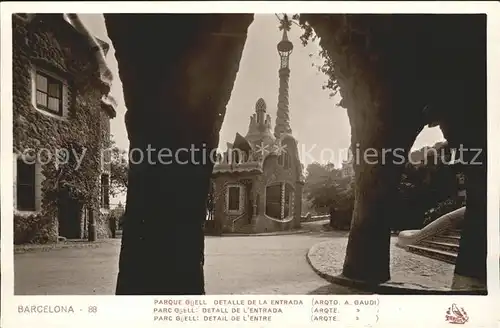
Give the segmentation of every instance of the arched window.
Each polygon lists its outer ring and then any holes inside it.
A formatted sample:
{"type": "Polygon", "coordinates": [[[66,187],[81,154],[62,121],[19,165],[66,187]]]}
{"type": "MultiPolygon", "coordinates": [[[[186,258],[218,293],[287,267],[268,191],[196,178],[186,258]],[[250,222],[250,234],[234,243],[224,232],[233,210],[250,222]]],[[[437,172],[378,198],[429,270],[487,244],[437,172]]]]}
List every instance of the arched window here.
{"type": "Polygon", "coordinates": [[[267,186],[266,191],[266,215],[276,219],[283,220],[292,216],[294,211],[293,209],[294,203],[293,199],[294,197],[294,192],[292,186],[288,183],[283,182],[279,183],[275,183],[267,186]]]}

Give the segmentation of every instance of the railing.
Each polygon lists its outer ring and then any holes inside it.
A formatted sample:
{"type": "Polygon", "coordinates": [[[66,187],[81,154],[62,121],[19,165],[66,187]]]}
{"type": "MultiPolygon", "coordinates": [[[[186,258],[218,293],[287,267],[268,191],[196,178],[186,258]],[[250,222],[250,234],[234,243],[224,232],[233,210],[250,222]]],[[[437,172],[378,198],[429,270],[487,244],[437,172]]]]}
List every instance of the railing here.
{"type": "Polygon", "coordinates": [[[461,207],[440,217],[426,226],[420,230],[409,230],[400,232],[396,245],[397,247],[405,248],[410,245],[414,244],[420,241],[429,237],[434,236],[442,232],[447,229],[455,227],[463,220],[465,212],[465,207],[461,207]]]}
{"type": "Polygon", "coordinates": [[[232,232],[235,232],[235,223],[246,215],[245,211],[244,213],[243,213],[236,218],[232,220],[232,229],[231,227],[232,232]]]}
{"type": "Polygon", "coordinates": [[[317,221],[327,219],[331,218],[330,217],[330,215],[328,214],[324,215],[322,215],[310,216],[311,217],[305,216],[301,216],[301,221],[309,222],[312,221],[317,221]]]}

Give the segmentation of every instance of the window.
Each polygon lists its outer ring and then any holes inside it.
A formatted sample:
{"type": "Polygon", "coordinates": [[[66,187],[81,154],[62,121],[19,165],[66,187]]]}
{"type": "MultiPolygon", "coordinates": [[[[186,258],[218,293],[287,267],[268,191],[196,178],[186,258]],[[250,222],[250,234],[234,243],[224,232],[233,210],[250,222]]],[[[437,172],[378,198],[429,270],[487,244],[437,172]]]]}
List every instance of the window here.
{"type": "Polygon", "coordinates": [[[239,164],[241,162],[242,158],[243,157],[239,155],[243,155],[239,149],[235,149],[231,150],[231,162],[234,164],[239,164]]]}
{"type": "Polygon", "coordinates": [[[232,186],[228,188],[228,210],[231,211],[239,211],[240,207],[240,187],[238,186],[232,186]]]}
{"type": "Polygon", "coordinates": [[[287,183],[274,183],[266,187],[266,215],[275,219],[283,220],[293,216],[294,210],[294,191],[291,185],[287,183]]]}
{"type": "Polygon", "coordinates": [[[63,86],[62,82],[48,75],[44,74],[40,72],[36,72],[35,89],[36,87],[36,105],[38,109],[41,109],[57,115],[62,116],[63,112],[63,101],[62,96],[63,92],[63,86]]]}
{"type": "Polygon", "coordinates": [[[109,199],[110,183],[110,179],[108,174],[102,174],[101,177],[101,207],[107,209],[109,209],[109,199]]]}
{"type": "Polygon", "coordinates": [[[284,55],[282,55],[281,58],[281,68],[287,68],[288,66],[288,56],[284,55]]]}
{"type": "Polygon", "coordinates": [[[278,164],[286,169],[290,168],[291,166],[291,160],[289,155],[287,152],[283,152],[279,155],[278,160],[278,164]]]}
{"type": "Polygon", "coordinates": [[[17,159],[17,182],[16,191],[17,209],[21,211],[36,211],[35,192],[35,164],[29,164],[25,163],[22,159],[17,159]]]}

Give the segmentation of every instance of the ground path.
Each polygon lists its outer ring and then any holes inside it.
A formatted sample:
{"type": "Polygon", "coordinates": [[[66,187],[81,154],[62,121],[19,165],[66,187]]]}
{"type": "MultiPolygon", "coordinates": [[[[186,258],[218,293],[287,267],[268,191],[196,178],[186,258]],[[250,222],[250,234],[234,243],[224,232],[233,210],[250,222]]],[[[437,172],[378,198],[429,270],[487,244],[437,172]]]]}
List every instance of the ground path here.
{"type": "MultiPolygon", "coordinates": [[[[306,254],[311,247],[321,242],[335,239],[344,245],[347,241],[346,232],[323,232],[317,231],[323,222],[305,225],[315,231],[293,235],[259,236],[206,237],[205,244],[205,277],[207,294],[343,294],[360,292],[349,288],[332,285],[318,276],[311,268],[306,260],[306,254]]],[[[112,239],[101,242],[98,247],[75,247],[55,249],[48,251],[33,251],[15,255],[15,294],[20,295],[63,295],[113,295],[115,287],[118,269],[119,239],[112,239]]],[[[342,247],[330,251],[339,253],[334,257],[341,258],[346,250],[342,247]]]]}
{"type": "MultiPolygon", "coordinates": [[[[328,292],[329,283],[318,276],[307,263],[306,254],[309,248],[318,242],[330,239],[334,233],[311,232],[291,235],[272,236],[216,237],[207,236],[205,242],[206,251],[205,270],[206,290],[207,294],[300,294],[328,292]]],[[[119,239],[102,241],[98,247],[74,247],[55,249],[48,251],[33,251],[15,255],[15,294],[21,295],[34,294],[49,294],[53,295],[70,294],[82,295],[86,294],[113,295],[118,269],[119,239]]],[[[313,223],[308,226],[317,230],[321,223],[313,223]]]]}

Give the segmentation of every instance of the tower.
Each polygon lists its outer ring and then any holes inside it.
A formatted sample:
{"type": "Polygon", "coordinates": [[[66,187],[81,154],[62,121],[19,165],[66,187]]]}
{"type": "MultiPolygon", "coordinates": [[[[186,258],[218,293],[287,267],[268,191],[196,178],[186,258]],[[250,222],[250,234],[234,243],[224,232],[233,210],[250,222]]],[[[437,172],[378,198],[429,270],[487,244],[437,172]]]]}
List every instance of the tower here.
{"type": "Polygon", "coordinates": [[[276,122],[274,134],[277,139],[281,134],[286,133],[291,134],[290,120],[289,115],[289,79],[290,75],[289,62],[289,57],[293,50],[293,44],[288,39],[287,33],[290,29],[291,23],[288,19],[287,15],[284,15],[284,17],[281,21],[280,29],[283,30],[282,40],[278,43],[277,48],[280,57],[279,80],[279,90],[276,122]]]}
{"type": "Polygon", "coordinates": [[[246,136],[245,137],[249,142],[255,144],[259,144],[263,143],[268,144],[272,143],[274,138],[271,129],[271,118],[269,114],[267,114],[265,101],[261,98],[255,103],[255,112],[250,118],[249,128],[246,136]]]}

